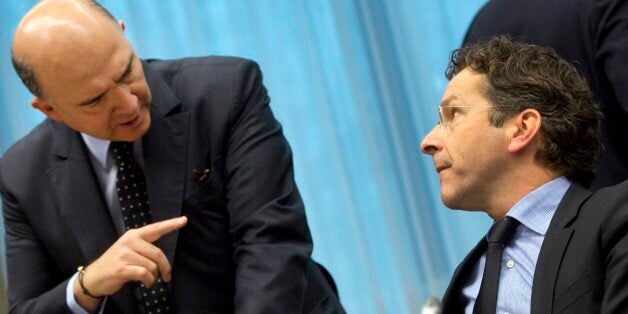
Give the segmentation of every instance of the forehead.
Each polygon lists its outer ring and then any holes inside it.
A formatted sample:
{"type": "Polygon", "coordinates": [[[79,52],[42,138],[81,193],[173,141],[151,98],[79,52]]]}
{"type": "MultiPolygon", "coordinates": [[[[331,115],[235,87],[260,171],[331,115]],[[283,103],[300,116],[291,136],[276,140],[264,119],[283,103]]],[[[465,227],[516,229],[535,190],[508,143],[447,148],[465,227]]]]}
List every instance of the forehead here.
{"type": "Polygon", "coordinates": [[[108,36],[111,38],[100,38],[79,44],[70,49],[61,50],[49,56],[49,64],[36,68],[36,73],[45,95],[53,97],[70,92],[79,98],[87,96],[93,93],[97,93],[122,74],[126,67],[133,52],[131,45],[122,37],[108,36]]]}
{"type": "Polygon", "coordinates": [[[475,104],[487,102],[484,91],[485,89],[486,80],[485,75],[466,68],[453,77],[447,86],[442,98],[441,103],[442,105],[446,105],[460,101],[471,101],[475,104]]]}

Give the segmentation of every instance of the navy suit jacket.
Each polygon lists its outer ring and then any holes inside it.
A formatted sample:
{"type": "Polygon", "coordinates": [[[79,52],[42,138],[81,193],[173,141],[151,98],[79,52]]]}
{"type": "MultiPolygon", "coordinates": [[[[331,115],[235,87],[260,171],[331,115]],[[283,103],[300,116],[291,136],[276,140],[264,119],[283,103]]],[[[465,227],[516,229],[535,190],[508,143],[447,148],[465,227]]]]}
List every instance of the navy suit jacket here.
{"type": "MultiPolygon", "coordinates": [[[[570,187],[561,201],[552,219],[541,248],[534,273],[531,301],[531,313],[624,313],[628,307],[628,180],[618,185],[600,190],[593,194],[576,183],[570,187]]],[[[463,313],[467,302],[461,293],[479,258],[486,250],[486,242],[483,238],[457,268],[442,300],[442,313],[463,313]]]]}
{"type": "Polygon", "coordinates": [[[604,117],[601,122],[601,141],[603,147],[599,155],[597,177],[591,184],[591,190],[620,183],[628,178],[628,147],[626,143],[628,136],[628,73],[625,69],[628,63],[628,1],[622,0],[491,0],[482,8],[474,19],[464,39],[464,43],[473,43],[479,40],[501,34],[507,34],[520,41],[554,48],[561,57],[572,63],[587,80],[595,96],[600,102],[604,117]]]}
{"type": "MultiPolygon", "coordinates": [[[[269,107],[269,101],[257,64],[243,59],[223,57],[206,57],[167,61],[152,60],[142,63],[152,95],[151,113],[152,125],[142,140],[148,194],[154,222],[185,215],[189,222],[182,230],[165,235],[156,242],[173,265],[171,287],[176,313],[278,313],[343,312],[330,284],[310,257],[312,244],[302,201],[294,181],[291,151],[269,107]],[[200,180],[194,169],[206,169],[210,172],[204,180],[200,180]]],[[[67,282],[79,265],[86,265],[98,258],[118,238],[80,134],[61,123],[46,120],[8,150],[0,162],[0,190],[2,194],[6,233],[9,301],[13,312],[48,313],[67,311],[65,292],[67,282]]],[[[105,311],[130,313],[138,311],[130,283],[108,299],[105,311]]]]}

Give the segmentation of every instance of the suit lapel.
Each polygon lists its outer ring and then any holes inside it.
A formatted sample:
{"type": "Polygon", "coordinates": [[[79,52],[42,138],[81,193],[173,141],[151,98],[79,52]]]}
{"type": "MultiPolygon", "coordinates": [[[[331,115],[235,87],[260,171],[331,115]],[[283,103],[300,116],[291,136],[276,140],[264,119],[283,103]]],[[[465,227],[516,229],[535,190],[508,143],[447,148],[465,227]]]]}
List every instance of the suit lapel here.
{"type": "Polygon", "coordinates": [[[557,208],[556,212],[553,217],[547,232],[539,254],[534,275],[531,302],[531,313],[551,313],[554,301],[554,291],[559,271],[565,251],[568,245],[574,231],[571,224],[576,217],[581,205],[592,193],[575,182],[568,190],[557,208]]]}
{"type": "Polygon", "coordinates": [[[448,287],[443,297],[442,304],[442,313],[452,313],[463,312],[467,302],[464,299],[462,293],[462,289],[467,282],[470,275],[473,271],[473,268],[481,256],[486,250],[486,243],[485,238],[482,238],[469,254],[464,259],[455,271],[448,287]]]}
{"type": "MultiPolygon", "coordinates": [[[[151,107],[151,126],[148,132],[142,139],[148,195],[152,214],[153,221],[157,222],[180,216],[182,211],[182,207],[186,174],[187,146],[187,139],[189,119],[189,112],[178,112],[181,108],[180,102],[160,76],[144,62],[144,71],[153,97],[151,107]]],[[[178,230],[164,236],[156,242],[172,264],[175,250],[178,235],[178,230]]]]}
{"type": "MultiPolygon", "coordinates": [[[[92,262],[99,257],[117,240],[118,236],[95,175],[85,145],[77,132],[60,123],[56,123],[57,134],[54,139],[53,150],[55,161],[48,171],[48,176],[52,184],[54,194],[57,200],[60,215],[72,232],[77,240],[82,252],[82,257],[77,257],[77,262],[84,265],[92,262]]],[[[135,303],[130,288],[126,286],[111,297],[123,312],[135,312],[135,303]]]]}
{"type": "Polygon", "coordinates": [[[52,167],[47,172],[56,197],[60,214],[74,234],[83,253],[83,263],[91,262],[102,254],[118,238],[110,215],[106,207],[102,192],[99,187],[85,147],[78,133],[62,124],[54,124],[58,131],[53,144],[53,153],[56,157],[52,167]]]}

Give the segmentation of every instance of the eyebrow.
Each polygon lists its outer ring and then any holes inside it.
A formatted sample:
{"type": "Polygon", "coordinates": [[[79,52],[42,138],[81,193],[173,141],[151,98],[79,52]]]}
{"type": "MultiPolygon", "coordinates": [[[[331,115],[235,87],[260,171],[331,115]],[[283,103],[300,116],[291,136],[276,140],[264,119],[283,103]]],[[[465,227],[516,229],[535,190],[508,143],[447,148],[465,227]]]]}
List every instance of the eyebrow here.
{"type": "Polygon", "coordinates": [[[126,67],[125,70],[118,80],[115,81],[118,82],[119,82],[125,79],[131,72],[134,58],[135,54],[132,52],[130,56],[126,67]]]}
{"type": "MultiPolygon", "coordinates": [[[[120,78],[115,81],[116,83],[121,81],[123,80],[131,73],[132,69],[133,62],[135,54],[132,52],[127,63],[125,70],[121,76],[120,77],[120,78]]],[[[106,92],[104,92],[92,98],[82,102],[77,105],[79,106],[84,106],[92,103],[96,101],[103,96],[106,92]]]]}
{"type": "Polygon", "coordinates": [[[454,100],[455,100],[459,99],[464,98],[460,96],[462,95],[456,94],[452,94],[454,95],[451,95],[441,101],[440,104],[441,107],[445,107],[449,106],[450,103],[454,100]]]}

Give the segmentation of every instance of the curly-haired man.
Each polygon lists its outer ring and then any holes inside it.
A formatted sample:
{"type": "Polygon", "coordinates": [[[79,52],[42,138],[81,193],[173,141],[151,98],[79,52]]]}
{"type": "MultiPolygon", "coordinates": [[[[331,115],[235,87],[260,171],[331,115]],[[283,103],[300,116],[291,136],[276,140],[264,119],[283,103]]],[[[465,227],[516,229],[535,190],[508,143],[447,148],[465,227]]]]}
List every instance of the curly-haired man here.
{"type": "Polygon", "coordinates": [[[628,307],[628,234],[628,182],[592,193],[582,187],[593,179],[598,141],[600,111],[585,81],[568,62],[558,57],[552,49],[514,42],[503,35],[478,44],[465,46],[453,53],[446,75],[450,80],[439,107],[440,123],[422,140],[421,151],[432,156],[441,182],[441,198],[448,208],[486,212],[495,222],[488,233],[470,253],[456,270],[443,299],[443,313],[496,313],[617,312],[628,307]]]}

